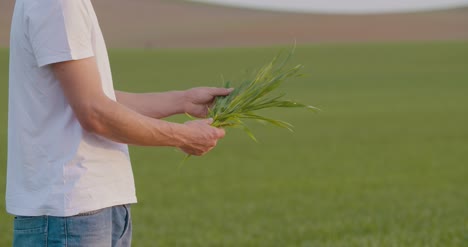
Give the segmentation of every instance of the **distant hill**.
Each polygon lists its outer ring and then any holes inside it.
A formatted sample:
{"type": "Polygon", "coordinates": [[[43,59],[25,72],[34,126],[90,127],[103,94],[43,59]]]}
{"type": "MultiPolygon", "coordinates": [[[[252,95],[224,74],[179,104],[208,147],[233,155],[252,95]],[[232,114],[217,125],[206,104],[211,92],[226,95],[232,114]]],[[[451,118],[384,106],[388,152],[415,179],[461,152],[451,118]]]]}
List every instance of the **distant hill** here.
{"type": "MultiPolygon", "coordinates": [[[[386,41],[438,40],[468,40],[468,8],[420,13],[404,14],[352,15],[303,14],[260,11],[168,0],[95,0],[93,2],[109,47],[144,48],[191,47],[257,46],[262,45],[291,44],[295,39],[299,44],[308,43],[337,42],[386,41]]],[[[0,7],[0,48],[8,45],[10,22],[14,0],[2,0],[0,7]]]]}

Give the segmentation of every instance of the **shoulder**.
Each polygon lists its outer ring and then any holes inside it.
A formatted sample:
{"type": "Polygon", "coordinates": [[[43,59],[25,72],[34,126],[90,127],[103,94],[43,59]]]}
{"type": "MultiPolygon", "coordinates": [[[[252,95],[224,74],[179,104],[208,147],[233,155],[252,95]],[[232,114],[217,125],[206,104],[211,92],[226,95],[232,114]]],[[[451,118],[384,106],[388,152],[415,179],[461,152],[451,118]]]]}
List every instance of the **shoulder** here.
{"type": "Polygon", "coordinates": [[[79,12],[82,14],[88,12],[87,7],[86,0],[23,0],[25,8],[27,15],[32,16],[40,16],[45,17],[49,15],[58,14],[69,14],[75,12],[79,12]]]}
{"type": "Polygon", "coordinates": [[[61,0],[22,0],[23,3],[25,7],[25,10],[29,12],[27,13],[32,13],[35,11],[41,10],[44,9],[50,9],[55,7],[59,7],[61,4],[61,0]]]}

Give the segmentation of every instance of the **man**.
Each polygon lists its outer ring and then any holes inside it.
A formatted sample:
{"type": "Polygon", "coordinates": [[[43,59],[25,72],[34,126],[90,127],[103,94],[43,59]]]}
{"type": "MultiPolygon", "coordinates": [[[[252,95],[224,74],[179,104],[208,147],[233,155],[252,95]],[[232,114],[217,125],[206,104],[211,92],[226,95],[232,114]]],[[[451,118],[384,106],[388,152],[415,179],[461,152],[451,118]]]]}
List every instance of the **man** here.
{"type": "Polygon", "coordinates": [[[197,117],[206,117],[207,108],[217,96],[230,94],[230,90],[218,88],[196,88],[181,92],[136,94],[114,91],[110,68],[104,40],[90,0],[17,0],[12,21],[10,53],[8,161],[6,205],[8,212],[16,216],[14,222],[14,246],[131,246],[131,217],[128,204],[136,203],[133,176],[126,144],[149,146],[174,146],[192,155],[202,155],[211,150],[224,135],[224,131],[210,126],[211,120],[198,120],[180,124],[166,122],[158,119],[185,112],[197,117]]]}

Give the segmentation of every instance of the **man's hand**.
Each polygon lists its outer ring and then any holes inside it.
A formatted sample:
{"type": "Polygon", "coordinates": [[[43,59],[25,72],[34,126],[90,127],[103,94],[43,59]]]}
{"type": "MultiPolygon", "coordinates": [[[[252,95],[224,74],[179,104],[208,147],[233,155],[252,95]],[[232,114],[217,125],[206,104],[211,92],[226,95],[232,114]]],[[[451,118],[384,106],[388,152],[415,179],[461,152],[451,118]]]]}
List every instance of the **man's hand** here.
{"type": "Polygon", "coordinates": [[[188,90],[184,92],[185,96],[184,105],[185,112],[194,117],[203,118],[207,116],[208,110],[212,105],[216,96],[225,96],[232,92],[232,89],[223,88],[201,87],[198,88],[193,88],[188,90]]]}
{"type": "Polygon", "coordinates": [[[187,138],[184,142],[179,148],[186,153],[191,155],[200,156],[205,154],[215,147],[217,145],[217,141],[225,136],[225,130],[217,128],[211,126],[213,119],[204,119],[202,120],[196,120],[187,122],[184,124],[187,128],[187,138]]]}

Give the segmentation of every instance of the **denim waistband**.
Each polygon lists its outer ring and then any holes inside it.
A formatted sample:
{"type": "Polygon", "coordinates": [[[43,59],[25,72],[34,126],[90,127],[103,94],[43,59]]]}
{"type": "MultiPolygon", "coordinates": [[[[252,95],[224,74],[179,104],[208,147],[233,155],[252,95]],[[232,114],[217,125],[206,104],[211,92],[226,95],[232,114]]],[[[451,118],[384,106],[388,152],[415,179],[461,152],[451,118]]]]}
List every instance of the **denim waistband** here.
{"type": "Polygon", "coordinates": [[[95,210],[81,213],[75,216],[87,216],[96,214],[106,209],[104,208],[96,210],[95,210]]]}

